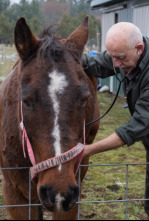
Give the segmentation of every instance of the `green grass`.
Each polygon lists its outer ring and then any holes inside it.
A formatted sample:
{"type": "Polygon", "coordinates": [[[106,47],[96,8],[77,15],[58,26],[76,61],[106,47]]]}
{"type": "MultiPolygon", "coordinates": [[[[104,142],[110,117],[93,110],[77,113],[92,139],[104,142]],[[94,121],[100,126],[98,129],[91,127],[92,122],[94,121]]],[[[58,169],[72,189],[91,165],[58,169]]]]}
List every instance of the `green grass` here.
{"type": "MultiPolygon", "coordinates": [[[[2,181],[0,179],[0,205],[3,205],[4,201],[2,189],[2,181]]],[[[1,172],[0,171],[0,173],[1,173],[1,172]]]]}
{"type": "MultiPolygon", "coordinates": [[[[9,214],[8,213],[6,209],[7,208],[0,208],[0,220],[10,220],[9,214]]],[[[5,205],[4,200],[2,188],[2,182],[0,179],[0,206],[4,206],[5,205]]],[[[1,172],[0,170],[0,174],[1,176],[1,172]]]]}

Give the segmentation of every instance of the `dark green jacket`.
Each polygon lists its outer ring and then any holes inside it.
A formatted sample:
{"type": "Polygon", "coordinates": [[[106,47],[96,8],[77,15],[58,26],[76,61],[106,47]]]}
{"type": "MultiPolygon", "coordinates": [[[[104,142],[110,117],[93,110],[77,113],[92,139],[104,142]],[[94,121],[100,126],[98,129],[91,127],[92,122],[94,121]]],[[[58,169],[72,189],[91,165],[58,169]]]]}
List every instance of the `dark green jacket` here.
{"type": "MultiPolygon", "coordinates": [[[[137,141],[142,141],[148,151],[149,149],[149,39],[144,37],[145,46],[145,50],[136,69],[129,74],[128,78],[124,81],[123,86],[124,92],[127,97],[128,106],[132,116],[128,123],[120,127],[115,130],[121,139],[129,146],[133,144],[137,141]]],[[[91,75],[97,77],[104,78],[115,75],[115,74],[111,57],[104,51],[92,57],[84,55],[83,60],[83,65],[84,69],[88,75],[91,75]]],[[[123,69],[117,68],[120,70],[116,70],[123,76],[128,75],[123,69]]]]}

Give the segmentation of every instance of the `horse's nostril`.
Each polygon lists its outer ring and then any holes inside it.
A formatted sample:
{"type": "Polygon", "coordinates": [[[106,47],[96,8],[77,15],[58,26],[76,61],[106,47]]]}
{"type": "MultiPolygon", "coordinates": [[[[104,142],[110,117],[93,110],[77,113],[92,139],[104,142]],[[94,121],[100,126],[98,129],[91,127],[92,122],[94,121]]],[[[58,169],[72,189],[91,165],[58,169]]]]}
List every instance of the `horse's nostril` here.
{"type": "Polygon", "coordinates": [[[79,190],[78,186],[74,185],[70,187],[70,190],[73,197],[73,195],[76,196],[77,194],[77,198],[79,194],[79,190]]]}
{"type": "Polygon", "coordinates": [[[79,190],[78,186],[74,185],[70,187],[68,192],[65,196],[65,201],[63,201],[63,209],[66,211],[70,210],[75,204],[77,202],[79,195],[79,190]]]}
{"type": "Polygon", "coordinates": [[[79,190],[78,186],[74,185],[72,186],[70,186],[67,192],[68,193],[63,194],[56,192],[52,187],[48,186],[41,186],[40,189],[40,193],[39,191],[41,201],[43,205],[45,208],[46,209],[52,212],[59,211],[66,211],[66,212],[70,210],[74,206],[78,199],[79,194],[79,190]]]}
{"type": "Polygon", "coordinates": [[[53,211],[55,206],[55,198],[56,194],[52,187],[48,186],[41,186],[40,189],[40,198],[44,207],[48,210],[53,211]]]}

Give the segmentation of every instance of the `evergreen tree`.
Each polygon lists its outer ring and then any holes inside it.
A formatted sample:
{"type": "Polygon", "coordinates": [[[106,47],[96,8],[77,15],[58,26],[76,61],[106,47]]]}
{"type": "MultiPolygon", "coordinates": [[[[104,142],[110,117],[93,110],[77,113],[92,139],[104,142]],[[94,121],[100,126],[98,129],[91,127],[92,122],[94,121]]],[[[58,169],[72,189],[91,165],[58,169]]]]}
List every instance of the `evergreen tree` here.
{"type": "MultiPolygon", "coordinates": [[[[81,13],[79,17],[74,17],[76,18],[66,15],[64,15],[60,23],[59,24],[58,32],[61,37],[65,37],[70,36],[68,35],[78,27],[76,26],[79,26],[85,17],[87,15],[83,13],[81,13]]],[[[98,28],[99,30],[99,24],[96,20],[94,16],[90,16],[89,19],[89,39],[93,39],[94,37],[96,40],[96,34],[98,28]]]]}
{"type": "Polygon", "coordinates": [[[2,13],[0,15],[0,44],[3,40],[7,43],[11,43],[13,38],[13,30],[12,25],[7,17],[2,13]]]}
{"type": "Polygon", "coordinates": [[[5,14],[6,11],[10,5],[10,0],[0,0],[0,14],[3,13],[5,14]]]}

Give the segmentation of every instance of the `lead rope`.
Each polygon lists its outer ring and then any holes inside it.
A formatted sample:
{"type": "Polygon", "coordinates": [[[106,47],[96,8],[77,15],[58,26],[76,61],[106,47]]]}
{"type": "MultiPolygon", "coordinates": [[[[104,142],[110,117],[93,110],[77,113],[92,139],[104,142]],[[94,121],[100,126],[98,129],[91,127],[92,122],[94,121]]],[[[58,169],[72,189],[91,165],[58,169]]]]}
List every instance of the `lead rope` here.
{"type": "Polygon", "coordinates": [[[86,140],[85,137],[85,128],[86,124],[85,126],[85,121],[84,119],[83,133],[84,142],[84,146],[82,151],[78,156],[77,162],[75,166],[75,177],[77,175],[79,168],[80,165],[82,160],[84,149],[86,144],[85,141],[86,140]]]}
{"type": "Polygon", "coordinates": [[[24,140],[25,142],[26,140],[27,149],[30,160],[33,166],[36,165],[35,159],[32,147],[27,134],[23,121],[23,113],[22,104],[22,100],[21,103],[21,119],[22,117],[21,121],[20,126],[23,132],[22,138],[22,142],[24,157],[26,159],[25,144],[24,140]]]}

